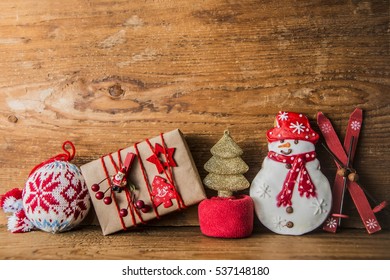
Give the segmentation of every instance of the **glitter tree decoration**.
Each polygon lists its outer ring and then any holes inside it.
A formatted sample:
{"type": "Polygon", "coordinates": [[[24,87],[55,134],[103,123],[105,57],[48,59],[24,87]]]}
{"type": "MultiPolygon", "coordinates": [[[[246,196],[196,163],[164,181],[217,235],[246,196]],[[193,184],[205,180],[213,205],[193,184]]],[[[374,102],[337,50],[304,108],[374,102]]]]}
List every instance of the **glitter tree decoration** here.
{"type": "Polygon", "coordinates": [[[242,190],[248,188],[250,184],[243,174],[247,172],[249,168],[247,164],[240,157],[243,153],[242,149],[239,147],[231,137],[229,131],[225,129],[223,137],[210,149],[213,156],[208,160],[204,166],[205,170],[210,173],[205,178],[203,182],[209,188],[218,191],[218,197],[228,197],[232,196],[234,191],[242,190]]]}

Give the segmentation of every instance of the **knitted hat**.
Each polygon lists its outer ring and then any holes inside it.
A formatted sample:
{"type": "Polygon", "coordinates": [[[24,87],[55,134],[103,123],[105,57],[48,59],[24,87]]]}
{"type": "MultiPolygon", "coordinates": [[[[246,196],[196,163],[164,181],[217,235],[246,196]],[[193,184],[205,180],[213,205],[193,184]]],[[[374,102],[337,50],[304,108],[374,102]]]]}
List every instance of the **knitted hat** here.
{"type": "Polygon", "coordinates": [[[267,131],[267,136],[268,142],[271,142],[288,139],[303,140],[308,141],[314,144],[319,140],[319,136],[310,126],[310,124],[306,116],[302,114],[293,112],[283,112],[281,110],[275,118],[274,128],[267,131]]]}

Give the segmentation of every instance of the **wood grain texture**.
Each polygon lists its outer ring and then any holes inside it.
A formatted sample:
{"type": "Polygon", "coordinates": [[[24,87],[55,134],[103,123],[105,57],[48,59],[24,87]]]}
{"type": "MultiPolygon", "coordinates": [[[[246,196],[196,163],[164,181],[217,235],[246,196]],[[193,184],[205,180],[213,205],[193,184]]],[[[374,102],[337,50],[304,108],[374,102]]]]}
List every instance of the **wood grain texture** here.
{"type": "MultiPolygon", "coordinates": [[[[275,114],[280,110],[298,111],[307,114],[315,127],[315,114],[322,110],[332,121],[338,133],[343,137],[349,114],[356,107],[363,108],[365,119],[356,157],[356,167],[360,174],[362,184],[379,200],[390,199],[390,116],[389,1],[279,1],[231,0],[179,1],[157,0],[153,1],[99,0],[93,1],[5,0],[0,2],[0,152],[0,194],[13,187],[22,187],[30,170],[38,163],[58,153],[63,140],[73,140],[77,149],[76,164],[80,165],[113,151],[162,132],[178,128],[184,132],[202,178],[206,175],[202,165],[211,157],[209,150],[227,127],[244,152],[243,159],[251,167],[246,176],[250,182],[260,168],[266,152],[265,131],[272,126],[275,114]]],[[[196,207],[184,214],[175,215],[159,224],[197,225],[196,207]]],[[[325,174],[332,182],[336,167],[327,154],[319,147],[319,157],[325,174]]],[[[362,227],[356,211],[347,195],[346,211],[352,218],[342,224],[346,227],[362,227]]],[[[380,213],[378,217],[385,229],[390,227],[390,219],[380,213]]],[[[4,215],[0,215],[0,224],[5,224],[4,215]]]]}
{"type": "Polygon", "coordinates": [[[271,233],[258,232],[249,238],[241,239],[218,239],[203,236],[197,227],[165,227],[158,230],[151,228],[144,228],[109,236],[102,236],[100,230],[96,227],[83,228],[82,230],[59,234],[50,234],[38,231],[27,234],[12,234],[5,231],[4,227],[0,227],[0,240],[8,239],[9,243],[0,243],[0,259],[137,259],[241,259],[245,260],[254,259],[390,259],[389,247],[390,243],[390,232],[380,232],[373,238],[365,233],[363,229],[348,230],[337,235],[321,232],[298,237],[276,235],[271,233]]]}

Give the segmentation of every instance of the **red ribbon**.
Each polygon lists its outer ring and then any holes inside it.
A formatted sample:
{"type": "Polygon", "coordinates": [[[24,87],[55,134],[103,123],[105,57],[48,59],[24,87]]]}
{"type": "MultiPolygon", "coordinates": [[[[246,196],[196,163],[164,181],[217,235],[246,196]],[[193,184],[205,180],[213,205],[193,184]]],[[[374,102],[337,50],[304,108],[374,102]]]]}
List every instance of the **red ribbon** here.
{"type": "Polygon", "coordinates": [[[140,154],[138,148],[138,143],[136,143],[135,145],[134,143],[134,148],[138,157],[138,161],[142,172],[145,184],[149,194],[150,199],[152,203],[153,210],[155,214],[157,219],[161,218],[160,217],[156,207],[153,202],[153,197],[151,191],[151,189],[148,177],[147,176],[146,171],[143,165],[142,158],[141,160],[140,154]]]}
{"type": "Polygon", "coordinates": [[[49,163],[56,161],[65,161],[69,162],[70,161],[74,158],[76,151],[74,144],[70,141],[65,141],[62,146],[62,148],[65,153],[62,153],[55,156],[35,166],[31,171],[29,175],[30,176],[37,170],[41,167],[49,163]],[[68,144],[71,148],[71,152],[69,152],[66,148],[66,147],[68,144]]]}
{"type": "MultiPolygon", "coordinates": [[[[117,210],[118,216],[120,220],[123,229],[126,230],[127,228],[124,221],[123,217],[120,214],[120,210],[119,205],[115,196],[114,192],[111,191],[112,179],[108,172],[105,162],[103,157],[100,159],[106,176],[111,193],[110,192],[110,197],[111,197],[114,203],[117,210]]],[[[126,194],[126,198],[128,203],[129,213],[131,217],[133,226],[136,226],[136,220],[135,215],[138,215],[137,216],[141,222],[142,223],[144,223],[143,219],[135,205],[129,190],[126,188],[124,188],[125,194],[126,194]]],[[[120,153],[121,149],[120,151],[119,149],[117,153],[118,157],[119,167],[116,163],[114,159],[110,153],[108,156],[109,158],[116,172],[116,173],[120,170],[121,170],[123,165],[122,160],[120,153]]]]}
{"type": "MultiPolygon", "coordinates": [[[[175,199],[177,200],[178,208],[181,210],[187,207],[184,202],[181,196],[177,190],[174,179],[172,168],[173,167],[177,166],[172,157],[172,149],[170,153],[166,145],[163,134],[162,132],[160,135],[162,147],[156,150],[153,147],[148,138],[146,141],[153,154],[152,157],[154,158],[158,158],[158,154],[162,153],[165,158],[165,163],[169,163],[164,165],[167,168],[162,168],[162,170],[170,184],[174,187],[175,199]]],[[[144,181],[148,191],[150,199],[152,202],[152,206],[157,218],[160,218],[157,208],[153,202],[152,188],[150,185],[148,177],[139,153],[138,146],[138,142],[134,146],[136,152],[139,160],[140,167],[143,173],[144,181]]]]}

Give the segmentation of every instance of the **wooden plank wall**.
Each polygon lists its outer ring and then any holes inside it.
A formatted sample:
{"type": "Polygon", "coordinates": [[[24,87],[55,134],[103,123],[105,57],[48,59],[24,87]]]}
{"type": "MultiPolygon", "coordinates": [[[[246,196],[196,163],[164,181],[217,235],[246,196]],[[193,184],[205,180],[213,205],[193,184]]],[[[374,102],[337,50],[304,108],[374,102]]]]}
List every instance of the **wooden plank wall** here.
{"type": "MultiPolygon", "coordinates": [[[[210,157],[209,150],[227,128],[245,152],[243,158],[251,168],[246,177],[251,181],[260,168],[266,152],[265,131],[272,126],[275,114],[280,110],[298,111],[308,115],[315,127],[315,114],[321,110],[331,119],[338,133],[343,137],[348,117],[355,107],[363,108],[365,118],[355,164],[361,176],[361,182],[376,198],[390,200],[390,116],[389,1],[332,1],[299,1],[215,0],[193,1],[146,0],[140,1],[114,0],[77,1],[27,0],[1,0],[0,8],[0,194],[13,187],[22,187],[31,168],[40,162],[58,153],[63,140],[73,140],[77,149],[76,164],[81,165],[105,154],[165,131],[180,128],[185,134],[202,179],[206,174],[202,166],[210,157]]],[[[164,219],[165,224],[197,225],[196,207],[187,212],[164,219]]],[[[323,149],[319,148],[319,155],[324,172],[332,182],[336,167],[323,149]]],[[[344,226],[362,227],[352,203],[347,203],[346,211],[352,216],[344,226]]],[[[389,218],[380,213],[379,218],[385,227],[389,227],[389,218]]],[[[0,215],[1,225],[6,222],[4,215],[0,215]]]]}

